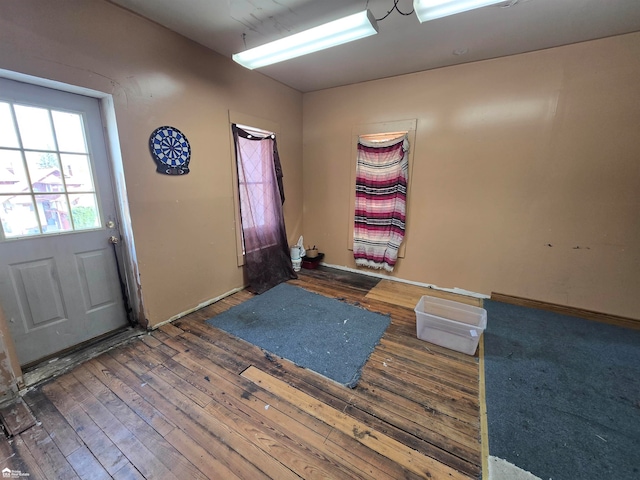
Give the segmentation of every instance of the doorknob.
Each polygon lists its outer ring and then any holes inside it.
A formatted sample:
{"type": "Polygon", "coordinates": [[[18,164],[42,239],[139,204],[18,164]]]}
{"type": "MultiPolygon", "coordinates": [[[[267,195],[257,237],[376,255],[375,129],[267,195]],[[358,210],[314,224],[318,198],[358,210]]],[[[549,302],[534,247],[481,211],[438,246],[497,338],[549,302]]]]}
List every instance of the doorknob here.
{"type": "Polygon", "coordinates": [[[119,243],[119,241],[118,237],[114,236],[112,236],[109,238],[109,242],[114,245],[119,243]]]}

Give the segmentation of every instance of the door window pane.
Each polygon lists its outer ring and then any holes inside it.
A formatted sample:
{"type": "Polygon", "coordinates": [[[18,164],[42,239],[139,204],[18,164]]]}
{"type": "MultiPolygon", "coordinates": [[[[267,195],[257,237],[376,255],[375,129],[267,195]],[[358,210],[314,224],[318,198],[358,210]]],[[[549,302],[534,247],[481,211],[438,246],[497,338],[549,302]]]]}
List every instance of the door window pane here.
{"type": "Polygon", "coordinates": [[[100,226],[96,197],[94,194],[71,194],[69,197],[75,230],[82,230],[99,228],[100,226]]]}
{"type": "Polygon", "coordinates": [[[18,105],[14,105],[15,112],[22,143],[22,147],[26,149],[45,150],[55,150],[55,144],[49,116],[49,110],[42,108],[18,105]]]}
{"type": "Polygon", "coordinates": [[[0,149],[0,193],[28,193],[30,190],[29,185],[22,158],[21,151],[0,149]]]}
{"type": "Polygon", "coordinates": [[[9,147],[18,148],[19,144],[15,130],[9,103],[0,102],[0,147],[9,147]]]}
{"type": "Polygon", "coordinates": [[[101,228],[102,224],[91,163],[84,130],[84,116],[80,114],[44,108],[0,102],[0,198],[2,202],[2,227],[7,239],[27,236],[58,233],[101,228]],[[14,128],[13,113],[16,121],[14,128]]]}
{"type": "Polygon", "coordinates": [[[58,147],[60,151],[80,153],[87,153],[82,122],[82,118],[79,114],[57,111],[52,111],[52,115],[58,147]]]}
{"type": "Polygon", "coordinates": [[[58,156],[57,154],[48,152],[25,152],[30,177],[32,186],[34,192],[63,192],[64,188],[58,156]]]}
{"type": "Polygon", "coordinates": [[[79,191],[90,192],[94,191],[93,182],[90,165],[89,157],[85,155],[61,154],[62,168],[63,172],[64,172],[67,191],[79,191]]]}
{"type": "Polygon", "coordinates": [[[51,194],[47,195],[35,195],[41,225],[42,227],[42,233],[55,233],[73,230],[69,209],[67,202],[67,198],[65,194],[51,194]]]}
{"type": "Polygon", "coordinates": [[[5,238],[11,238],[23,236],[38,235],[40,232],[38,221],[33,203],[33,199],[31,195],[0,195],[0,218],[5,238]]]}

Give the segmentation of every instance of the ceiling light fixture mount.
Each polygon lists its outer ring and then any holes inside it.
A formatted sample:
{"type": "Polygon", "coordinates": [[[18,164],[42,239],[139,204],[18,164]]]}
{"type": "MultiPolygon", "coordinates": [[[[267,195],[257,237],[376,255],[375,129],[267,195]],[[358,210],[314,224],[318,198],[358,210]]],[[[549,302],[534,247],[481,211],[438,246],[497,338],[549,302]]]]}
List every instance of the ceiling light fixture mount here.
{"type": "Polygon", "coordinates": [[[369,10],[364,11],[330,22],[284,38],[232,55],[233,60],[249,69],[253,69],[262,67],[356,40],[379,33],[376,20],[369,10]]]}
{"type": "Polygon", "coordinates": [[[499,3],[504,3],[505,0],[413,0],[414,9],[418,18],[421,23],[483,7],[499,3]]]}
{"type": "MultiPolygon", "coordinates": [[[[414,9],[409,12],[402,12],[398,6],[399,0],[393,0],[394,2],[393,6],[387,12],[384,16],[380,18],[376,18],[376,21],[380,22],[381,21],[387,18],[394,10],[398,12],[400,15],[407,16],[411,15],[414,13],[414,9]]],[[[367,1],[367,8],[368,6],[368,0],[367,1]]]]}

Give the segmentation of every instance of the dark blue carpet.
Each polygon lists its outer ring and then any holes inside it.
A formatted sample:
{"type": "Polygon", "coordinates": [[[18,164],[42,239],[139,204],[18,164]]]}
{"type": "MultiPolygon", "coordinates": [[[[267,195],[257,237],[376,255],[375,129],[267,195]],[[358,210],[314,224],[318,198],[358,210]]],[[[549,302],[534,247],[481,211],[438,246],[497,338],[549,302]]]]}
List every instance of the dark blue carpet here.
{"type": "Polygon", "coordinates": [[[219,328],[277,355],[343,384],[353,388],[360,377],[361,370],[390,323],[390,317],[372,312],[283,283],[208,320],[209,325],[219,328]]]}
{"type": "Polygon", "coordinates": [[[490,455],[500,457],[546,480],[604,479],[621,480],[640,478],[640,331],[627,329],[539,310],[485,300],[484,307],[488,313],[487,328],[484,335],[486,396],[490,455]]]}

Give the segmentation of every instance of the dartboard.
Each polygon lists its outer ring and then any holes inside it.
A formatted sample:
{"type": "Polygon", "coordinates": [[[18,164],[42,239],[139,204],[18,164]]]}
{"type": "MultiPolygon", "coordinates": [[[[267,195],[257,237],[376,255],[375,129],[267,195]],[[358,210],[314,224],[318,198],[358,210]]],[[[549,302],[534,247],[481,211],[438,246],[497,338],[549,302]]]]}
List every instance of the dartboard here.
{"type": "Polygon", "coordinates": [[[188,165],[191,153],[190,144],[182,132],[174,127],[166,126],[157,128],[151,135],[149,140],[151,152],[155,159],[168,167],[177,168],[188,165]]]}

